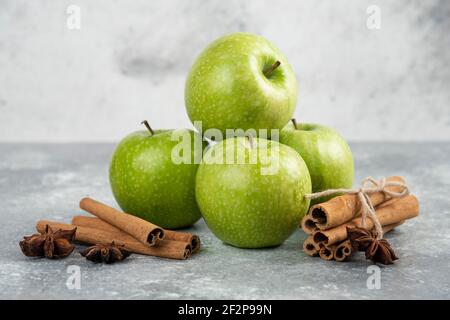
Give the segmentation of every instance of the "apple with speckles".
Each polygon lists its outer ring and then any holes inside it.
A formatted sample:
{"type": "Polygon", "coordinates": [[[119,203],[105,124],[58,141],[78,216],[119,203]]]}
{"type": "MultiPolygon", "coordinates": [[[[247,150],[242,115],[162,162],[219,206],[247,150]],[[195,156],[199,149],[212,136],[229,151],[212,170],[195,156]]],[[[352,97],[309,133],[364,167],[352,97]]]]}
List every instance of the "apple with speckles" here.
{"type": "Polygon", "coordinates": [[[190,160],[184,163],[174,162],[172,153],[180,142],[173,138],[174,130],[152,130],[148,123],[144,122],[148,129],[132,133],[123,139],[116,148],[110,163],[109,177],[113,194],[120,207],[126,212],[140,217],[164,228],[174,229],[191,225],[201,218],[200,212],[195,199],[195,178],[203,147],[201,136],[188,129],[180,129],[176,132],[178,137],[187,137],[187,141],[192,138],[192,143],[187,144],[190,160]],[[197,144],[200,140],[200,148],[196,148],[197,144]],[[198,163],[194,158],[199,157],[198,163]]]}
{"type": "Polygon", "coordinates": [[[262,129],[282,129],[292,116],[296,106],[297,92],[297,82],[294,72],[283,54],[271,43],[263,37],[248,33],[234,33],[218,39],[209,45],[199,56],[193,65],[187,78],[185,89],[185,103],[188,115],[192,122],[201,121],[204,131],[214,128],[221,130],[224,134],[226,129],[254,129],[258,131],[262,129]]]}
{"type": "MultiPolygon", "coordinates": [[[[279,142],[288,145],[297,151],[303,158],[310,172],[312,184],[312,191],[317,192],[329,189],[346,188],[351,188],[353,183],[354,175],[354,163],[352,153],[350,147],[341,135],[333,129],[322,125],[306,123],[298,123],[293,119],[280,131],[279,142]]],[[[323,202],[331,198],[332,196],[312,200],[311,204],[323,202]]]]}
{"type": "Polygon", "coordinates": [[[298,227],[299,222],[308,210],[310,201],[303,196],[311,192],[311,180],[306,164],[298,153],[291,148],[274,141],[256,138],[251,140],[245,137],[226,139],[212,146],[206,151],[197,173],[196,182],[196,198],[204,219],[208,226],[215,235],[224,242],[237,247],[246,248],[256,248],[276,246],[284,242],[298,227]],[[220,160],[225,155],[226,161],[220,160]]]}

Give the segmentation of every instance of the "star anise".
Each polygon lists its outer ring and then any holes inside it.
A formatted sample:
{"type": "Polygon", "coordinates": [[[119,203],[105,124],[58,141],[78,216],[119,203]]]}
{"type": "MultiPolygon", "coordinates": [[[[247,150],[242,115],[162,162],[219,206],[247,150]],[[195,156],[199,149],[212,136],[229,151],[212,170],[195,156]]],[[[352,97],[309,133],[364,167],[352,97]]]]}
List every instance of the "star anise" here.
{"type": "Polygon", "coordinates": [[[96,263],[100,263],[103,262],[108,264],[124,260],[131,255],[131,252],[125,249],[122,245],[118,245],[113,242],[110,244],[105,245],[103,244],[97,244],[88,248],[81,252],[81,255],[87,259],[96,263]]]}
{"type": "Polygon", "coordinates": [[[75,248],[71,242],[75,239],[76,228],[69,230],[58,229],[55,233],[50,226],[46,224],[45,232],[34,234],[30,236],[25,236],[23,241],[22,239],[19,244],[24,255],[31,257],[45,257],[51,259],[63,258],[69,256],[75,248]]]}
{"type": "Polygon", "coordinates": [[[377,239],[377,232],[372,230],[370,231],[364,228],[352,227],[347,227],[347,234],[349,239],[352,244],[353,248],[358,251],[365,251],[366,258],[376,263],[378,262],[386,265],[389,264],[393,264],[394,261],[398,259],[388,241],[384,239],[377,239]]]}
{"type": "Polygon", "coordinates": [[[353,247],[356,251],[364,251],[369,247],[373,240],[374,236],[372,232],[364,228],[352,227],[347,227],[347,235],[353,247]]]}

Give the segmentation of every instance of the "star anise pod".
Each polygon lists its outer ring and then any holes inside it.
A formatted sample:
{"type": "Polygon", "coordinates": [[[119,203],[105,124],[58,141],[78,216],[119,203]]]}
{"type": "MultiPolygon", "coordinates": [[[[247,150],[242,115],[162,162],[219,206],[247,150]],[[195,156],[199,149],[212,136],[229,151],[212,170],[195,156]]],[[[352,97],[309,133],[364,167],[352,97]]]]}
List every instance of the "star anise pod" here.
{"type": "Polygon", "coordinates": [[[47,224],[44,233],[39,233],[24,237],[24,240],[20,241],[19,245],[24,255],[31,257],[45,257],[51,259],[63,258],[69,256],[75,248],[71,242],[75,239],[76,228],[69,230],[58,229],[55,233],[50,226],[47,224]]]}
{"type": "Polygon", "coordinates": [[[375,262],[379,262],[386,265],[395,263],[393,262],[398,259],[388,241],[384,239],[380,239],[372,242],[372,244],[365,250],[366,259],[369,259],[375,262]]]}
{"type": "Polygon", "coordinates": [[[364,228],[352,227],[347,227],[347,232],[348,238],[350,241],[353,247],[356,251],[364,251],[369,247],[372,242],[374,238],[374,234],[370,231],[364,228]]]}
{"type": "Polygon", "coordinates": [[[123,245],[117,245],[113,242],[110,244],[105,245],[101,244],[97,244],[88,248],[81,252],[81,255],[87,259],[96,263],[101,263],[103,262],[108,264],[124,260],[131,255],[131,252],[125,249],[123,245]]]}
{"type": "Polygon", "coordinates": [[[376,231],[370,231],[364,228],[352,227],[347,227],[347,231],[348,237],[354,249],[358,251],[365,251],[366,258],[376,263],[378,262],[386,265],[389,264],[393,264],[394,261],[398,259],[388,241],[384,239],[377,239],[377,235],[376,231]]]}

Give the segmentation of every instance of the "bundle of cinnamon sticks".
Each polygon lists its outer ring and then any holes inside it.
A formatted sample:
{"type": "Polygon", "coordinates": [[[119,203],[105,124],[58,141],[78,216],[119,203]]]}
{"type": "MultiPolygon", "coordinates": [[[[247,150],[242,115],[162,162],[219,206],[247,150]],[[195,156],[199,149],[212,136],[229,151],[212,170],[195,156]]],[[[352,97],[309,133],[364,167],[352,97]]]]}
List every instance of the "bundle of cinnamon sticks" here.
{"type": "MultiPolygon", "coordinates": [[[[307,215],[301,220],[301,227],[303,231],[309,235],[303,243],[303,248],[305,253],[311,256],[318,256],[325,260],[347,261],[355,251],[349,239],[348,241],[347,227],[363,227],[363,223],[361,215],[361,205],[356,194],[346,194],[334,198],[326,202],[314,205],[310,209],[307,215]]],[[[419,203],[416,197],[412,194],[398,198],[392,198],[384,192],[380,191],[369,195],[370,200],[375,208],[377,218],[383,228],[383,232],[387,233],[403,223],[406,220],[416,217],[419,213],[419,203]]],[[[388,181],[392,181],[405,183],[403,177],[393,176],[386,179],[388,181]]],[[[374,222],[368,217],[365,222],[365,228],[370,229],[374,228],[374,222]]],[[[386,189],[393,192],[400,192],[400,186],[391,186],[386,189]]]]}
{"type": "Polygon", "coordinates": [[[43,232],[48,224],[53,229],[71,230],[76,228],[75,241],[85,244],[91,245],[102,244],[107,245],[113,242],[118,245],[122,245],[126,249],[134,253],[174,259],[186,259],[200,250],[200,240],[198,236],[185,232],[166,230],[138,217],[125,213],[119,211],[102,203],[89,198],[83,198],[80,202],[80,207],[84,210],[92,214],[97,217],[81,216],[74,216],[71,224],[68,224],[44,220],[37,221],[36,228],[38,232],[43,232]]]}

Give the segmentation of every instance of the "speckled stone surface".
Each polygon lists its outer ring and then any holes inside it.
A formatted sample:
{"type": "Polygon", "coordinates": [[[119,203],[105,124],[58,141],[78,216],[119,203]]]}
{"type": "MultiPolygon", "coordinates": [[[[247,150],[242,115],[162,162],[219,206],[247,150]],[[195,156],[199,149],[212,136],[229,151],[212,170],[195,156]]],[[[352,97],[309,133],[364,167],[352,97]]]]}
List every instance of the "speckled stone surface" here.
{"type": "Polygon", "coordinates": [[[368,289],[367,284],[369,263],[359,256],[349,263],[328,262],[306,256],[300,249],[300,243],[306,236],[298,230],[284,245],[277,248],[260,250],[244,250],[225,245],[212,235],[204,223],[199,221],[190,231],[200,234],[203,245],[201,253],[187,261],[177,261],[134,255],[124,262],[113,265],[97,265],[85,260],[77,252],[63,260],[30,259],[22,255],[18,246],[21,236],[33,233],[35,221],[42,218],[69,222],[72,215],[82,213],[77,204],[81,197],[88,195],[108,203],[115,204],[108,183],[108,165],[114,146],[109,144],[72,144],[48,145],[0,144],[0,200],[1,204],[0,247],[0,299],[189,299],[227,298],[232,299],[317,299],[325,298],[424,299],[450,299],[450,200],[450,143],[351,144],[355,157],[357,182],[367,175],[378,176],[395,174],[404,176],[421,202],[421,216],[404,224],[397,230],[387,235],[400,259],[393,266],[381,267],[381,289],[368,289]],[[78,266],[80,271],[80,289],[72,289],[65,284],[71,275],[69,266],[78,266]]]}

